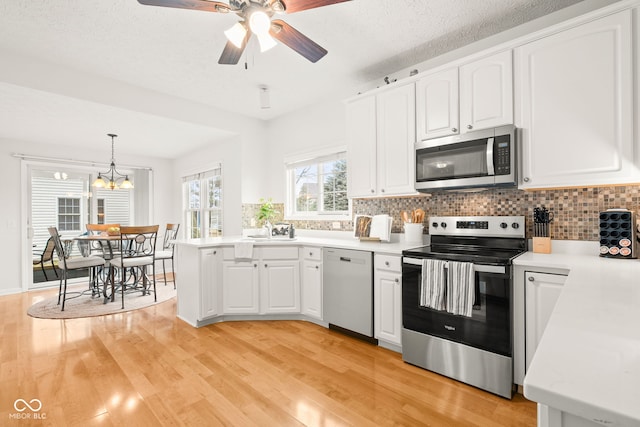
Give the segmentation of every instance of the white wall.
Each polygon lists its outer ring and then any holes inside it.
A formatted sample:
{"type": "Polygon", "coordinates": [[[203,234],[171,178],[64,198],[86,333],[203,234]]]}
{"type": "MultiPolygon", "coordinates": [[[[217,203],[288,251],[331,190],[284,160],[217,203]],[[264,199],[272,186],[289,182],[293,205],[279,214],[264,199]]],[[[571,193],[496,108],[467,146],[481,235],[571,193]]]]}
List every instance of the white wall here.
{"type": "Polygon", "coordinates": [[[317,150],[328,147],[346,145],[346,117],[344,103],[340,100],[334,100],[309,107],[268,122],[268,135],[269,147],[267,159],[269,172],[267,178],[269,183],[268,192],[260,197],[272,197],[275,202],[284,202],[286,195],[285,170],[284,159],[289,156],[317,150]]]}
{"type": "MultiPolygon", "coordinates": [[[[22,211],[21,174],[21,160],[12,156],[12,152],[28,155],[97,162],[101,164],[108,160],[108,156],[90,149],[81,149],[44,143],[33,143],[0,139],[0,182],[5,183],[0,189],[1,202],[0,207],[0,257],[3,261],[3,279],[0,283],[0,295],[22,291],[22,254],[32,251],[24,249],[27,242],[23,237],[22,221],[26,213],[22,211]]],[[[130,165],[148,166],[154,169],[153,196],[153,204],[151,222],[160,225],[161,231],[167,222],[177,222],[180,218],[175,216],[171,207],[175,205],[173,192],[169,190],[173,177],[172,160],[139,156],[121,156],[123,163],[130,165]]]]}

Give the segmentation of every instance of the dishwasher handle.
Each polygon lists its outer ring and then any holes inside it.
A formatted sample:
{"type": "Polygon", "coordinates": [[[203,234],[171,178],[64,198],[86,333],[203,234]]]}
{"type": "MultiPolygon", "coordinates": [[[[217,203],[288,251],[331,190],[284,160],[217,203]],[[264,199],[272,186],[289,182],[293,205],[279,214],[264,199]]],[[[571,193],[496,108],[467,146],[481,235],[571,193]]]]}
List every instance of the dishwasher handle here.
{"type": "Polygon", "coordinates": [[[347,262],[351,262],[351,258],[341,256],[339,259],[341,260],[339,261],[347,262]]]}

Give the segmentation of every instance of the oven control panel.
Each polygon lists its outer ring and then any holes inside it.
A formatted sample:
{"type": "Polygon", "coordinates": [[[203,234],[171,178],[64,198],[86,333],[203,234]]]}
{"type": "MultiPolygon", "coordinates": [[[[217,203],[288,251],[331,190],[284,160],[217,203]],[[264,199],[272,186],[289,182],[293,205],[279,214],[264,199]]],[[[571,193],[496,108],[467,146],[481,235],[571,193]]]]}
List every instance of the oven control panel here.
{"type": "Polygon", "coordinates": [[[524,216],[488,216],[468,217],[454,216],[450,217],[438,216],[433,216],[429,218],[429,235],[471,236],[502,237],[524,238],[525,234],[525,221],[524,216]]]}

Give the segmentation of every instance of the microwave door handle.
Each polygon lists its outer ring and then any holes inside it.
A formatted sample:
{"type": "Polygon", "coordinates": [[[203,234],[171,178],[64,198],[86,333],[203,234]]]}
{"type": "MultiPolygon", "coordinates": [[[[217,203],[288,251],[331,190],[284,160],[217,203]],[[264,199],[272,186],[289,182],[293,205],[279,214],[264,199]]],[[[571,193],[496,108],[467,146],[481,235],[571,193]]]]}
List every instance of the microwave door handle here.
{"type": "Polygon", "coordinates": [[[487,142],[486,153],[486,159],[488,175],[490,176],[494,176],[495,175],[494,164],[493,156],[494,142],[494,138],[488,138],[487,142]]]}

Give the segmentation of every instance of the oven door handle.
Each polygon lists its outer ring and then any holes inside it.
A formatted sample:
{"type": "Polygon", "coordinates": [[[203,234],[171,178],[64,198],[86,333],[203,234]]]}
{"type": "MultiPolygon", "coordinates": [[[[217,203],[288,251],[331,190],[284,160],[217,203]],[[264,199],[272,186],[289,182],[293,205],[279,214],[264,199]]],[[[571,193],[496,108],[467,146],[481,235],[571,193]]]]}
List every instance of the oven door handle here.
{"type": "MultiPolygon", "coordinates": [[[[474,271],[484,273],[491,273],[506,274],[506,266],[483,265],[479,264],[474,264],[474,271]]],[[[407,257],[403,257],[403,263],[408,265],[417,266],[422,266],[422,259],[413,258],[407,257]]]]}

